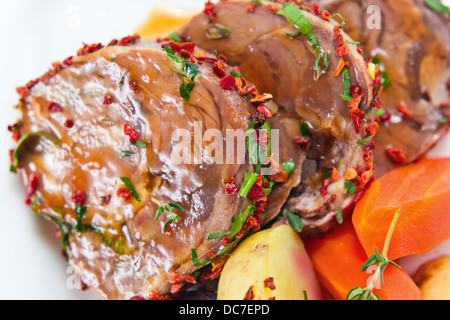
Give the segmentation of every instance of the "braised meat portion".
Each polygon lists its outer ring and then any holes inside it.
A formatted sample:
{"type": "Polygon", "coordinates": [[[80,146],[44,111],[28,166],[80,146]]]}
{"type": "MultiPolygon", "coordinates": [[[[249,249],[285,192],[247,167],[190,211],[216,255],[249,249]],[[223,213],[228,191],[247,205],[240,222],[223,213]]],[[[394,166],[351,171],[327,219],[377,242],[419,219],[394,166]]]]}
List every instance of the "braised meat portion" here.
{"type": "Polygon", "coordinates": [[[274,179],[260,176],[250,185],[246,176],[254,172],[254,165],[249,163],[245,139],[229,146],[229,133],[246,132],[255,116],[265,125],[271,114],[257,113],[268,99],[256,104],[239,92],[242,84],[235,80],[232,87],[227,85],[232,68],[199,49],[192,43],[179,44],[172,41],[166,43],[138,42],[138,38],[127,38],[104,47],[100,45],[85,45],[76,56],[66,59],[40,78],[18,89],[21,98],[18,108],[21,114],[19,121],[10,128],[17,143],[16,149],[11,151],[12,161],[11,170],[17,172],[26,185],[27,201],[33,210],[57,225],[70,262],[76,269],[83,283],[103,299],[159,298],[179,292],[184,285],[196,282],[193,272],[214,259],[214,270],[217,276],[225,255],[247,231],[256,230],[280,209],[298,178],[289,178],[286,171],[293,171],[301,156],[290,147],[280,152],[280,162],[275,165],[274,179]],[[247,197],[239,193],[245,182],[248,186],[247,197]],[[281,170],[281,161],[289,161],[289,170],[281,170]],[[276,196],[269,202],[270,188],[276,196]],[[238,160],[239,151],[244,157],[238,160]],[[263,187],[265,196],[260,196],[263,187]]]}
{"type": "Polygon", "coordinates": [[[340,24],[333,20],[329,13],[303,2],[297,4],[264,2],[257,4],[247,1],[228,1],[215,3],[207,2],[203,13],[199,14],[178,33],[182,38],[194,41],[207,50],[224,55],[230,63],[239,67],[243,75],[260,90],[273,94],[274,101],[279,105],[278,116],[298,124],[290,134],[290,140],[295,142],[297,151],[306,155],[302,165],[301,182],[291,193],[283,212],[298,214],[305,225],[304,230],[326,230],[341,212],[347,212],[363,192],[373,176],[373,165],[372,161],[373,139],[378,127],[374,120],[373,112],[380,107],[379,92],[380,79],[377,72],[369,73],[369,64],[365,60],[362,52],[342,30],[340,24]]]}
{"type": "Polygon", "coordinates": [[[448,131],[448,115],[450,106],[450,15],[437,12],[428,7],[423,0],[319,0],[319,4],[332,13],[340,13],[345,20],[344,30],[356,41],[360,42],[361,47],[383,70],[383,80],[384,91],[383,95],[384,109],[379,113],[380,129],[376,137],[375,162],[377,166],[376,175],[380,176],[396,167],[416,160],[422,156],[448,131]]]}

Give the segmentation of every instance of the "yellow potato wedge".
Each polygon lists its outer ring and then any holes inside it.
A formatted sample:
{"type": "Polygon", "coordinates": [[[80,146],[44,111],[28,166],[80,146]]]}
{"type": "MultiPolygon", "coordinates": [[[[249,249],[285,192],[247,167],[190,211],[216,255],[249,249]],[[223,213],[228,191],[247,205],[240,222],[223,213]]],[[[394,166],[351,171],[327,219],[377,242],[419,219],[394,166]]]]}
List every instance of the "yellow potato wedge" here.
{"type": "Polygon", "coordinates": [[[312,264],[300,237],[290,226],[284,225],[259,232],[251,236],[239,245],[225,264],[219,281],[218,294],[218,300],[242,300],[246,299],[263,300],[275,299],[280,300],[320,300],[324,297],[316,278],[312,264]]]}

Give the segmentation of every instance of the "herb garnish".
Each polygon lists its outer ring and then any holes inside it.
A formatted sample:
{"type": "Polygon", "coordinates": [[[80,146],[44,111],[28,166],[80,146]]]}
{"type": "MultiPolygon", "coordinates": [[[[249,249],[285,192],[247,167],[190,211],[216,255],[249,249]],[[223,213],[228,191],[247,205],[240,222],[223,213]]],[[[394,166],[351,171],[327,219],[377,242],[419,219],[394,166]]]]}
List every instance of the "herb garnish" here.
{"type": "Polygon", "coordinates": [[[369,257],[367,261],[363,265],[361,272],[365,272],[369,268],[372,266],[378,265],[377,269],[375,273],[370,282],[366,288],[357,287],[351,290],[348,294],[346,300],[380,300],[379,296],[374,295],[373,290],[375,287],[377,281],[380,280],[382,285],[384,282],[383,275],[384,271],[389,264],[397,268],[402,268],[394,262],[388,259],[387,254],[391,239],[399,218],[401,210],[399,209],[395,214],[387,235],[385,242],[383,251],[381,255],[380,255],[375,247],[375,254],[369,257]]]}
{"type": "Polygon", "coordinates": [[[347,192],[351,195],[353,195],[357,190],[357,189],[353,183],[354,182],[348,181],[346,183],[345,181],[345,186],[347,190],[347,192]]]}
{"type": "Polygon", "coordinates": [[[183,212],[187,212],[184,208],[179,205],[175,203],[171,203],[165,204],[154,198],[150,199],[159,206],[155,216],[155,221],[159,220],[160,215],[164,213],[167,213],[167,219],[165,222],[164,226],[163,231],[165,231],[168,225],[172,223],[176,223],[180,221],[181,218],[173,211],[173,209],[177,209],[183,212]]]}
{"type": "Polygon", "coordinates": [[[136,200],[136,201],[141,202],[141,201],[135,189],[130,181],[130,179],[126,177],[120,177],[121,181],[123,182],[126,187],[131,193],[136,200]]]}
{"type": "Polygon", "coordinates": [[[134,155],[134,153],[127,151],[121,151],[120,153],[120,157],[125,158],[123,157],[128,157],[134,155]]]}
{"type": "Polygon", "coordinates": [[[183,76],[184,82],[180,86],[179,90],[182,97],[186,102],[190,99],[190,95],[193,90],[195,85],[194,81],[196,77],[200,74],[199,66],[193,63],[175,55],[173,49],[169,47],[166,47],[162,50],[165,51],[168,57],[175,62],[176,62],[177,68],[178,73],[183,76]]]}
{"type": "Polygon", "coordinates": [[[60,142],[59,142],[54,139],[43,133],[37,132],[30,132],[25,134],[19,139],[19,140],[15,149],[13,153],[14,166],[18,168],[19,162],[19,152],[20,148],[25,141],[29,138],[33,136],[38,137],[42,137],[52,142],[56,145],[60,147],[62,147],[61,146],[60,142]]]}
{"type": "Polygon", "coordinates": [[[350,93],[351,81],[348,68],[346,67],[345,66],[342,70],[343,75],[344,93],[345,94],[341,95],[342,99],[346,101],[350,101],[352,99],[352,95],[350,93]]]}
{"type": "Polygon", "coordinates": [[[427,5],[428,6],[435,11],[442,13],[449,13],[449,7],[445,6],[440,0],[425,0],[425,2],[427,5]]]}
{"type": "Polygon", "coordinates": [[[304,224],[300,216],[299,216],[292,212],[288,210],[285,210],[284,213],[285,214],[287,218],[289,223],[293,229],[297,232],[301,232],[303,230],[304,224]]]}

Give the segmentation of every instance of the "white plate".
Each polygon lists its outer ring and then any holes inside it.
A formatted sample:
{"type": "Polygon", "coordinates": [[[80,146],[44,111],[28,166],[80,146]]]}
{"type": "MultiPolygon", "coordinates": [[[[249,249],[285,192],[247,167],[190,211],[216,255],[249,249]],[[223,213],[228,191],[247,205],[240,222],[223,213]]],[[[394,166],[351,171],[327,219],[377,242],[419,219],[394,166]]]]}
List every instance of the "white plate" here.
{"type": "MultiPolygon", "coordinates": [[[[16,87],[23,85],[29,80],[37,77],[47,70],[51,62],[58,61],[75,53],[83,41],[87,43],[98,42],[107,43],[110,39],[122,37],[132,33],[145,19],[155,5],[159,4],[172,5],[181,10],[200,7],[205,0],[163,0],[133,0],[131,4],[117,0],[81,0],[75,1],[37,0],[0,0],[0,38],[2,42],[0,53],[0,94],[2,105],[2,115],[0,119],[0,127],[3,131],[0,135],[0,188],[1,220],[0,243],[2,244],[0,270],[0,299],[97,299],[92,293],[73,289],[73,271],[61,256],[61,246],[55,235],[55,226],[33,215],[28,207],[24,205],[25,193],[17,177],[8,172],[9,163],[8,150],[14,146],[5,128],[17,120],[19,114],[12,108],[17,102],[16,87]]],[[[450,135],[435,150],[436,155],[450,155],[450,135]]],[[[414,272],[418,263],[415,258],[411,258],[409,271],[414,272]]],[[[450,242],[441,249],[450,252],[450,242]]]]}

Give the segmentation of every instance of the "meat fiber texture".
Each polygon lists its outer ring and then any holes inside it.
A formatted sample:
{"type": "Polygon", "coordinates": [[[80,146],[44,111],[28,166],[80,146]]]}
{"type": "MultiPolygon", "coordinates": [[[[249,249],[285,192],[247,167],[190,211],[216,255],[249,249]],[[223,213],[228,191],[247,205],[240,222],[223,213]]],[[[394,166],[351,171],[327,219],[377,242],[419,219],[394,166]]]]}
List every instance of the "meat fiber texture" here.
{"type": "Polygon", "coordinates": [[[367,1],[319,0],[317,4],[333,13],[340,13],[345,20],[344,28],[354,40],[358,42],[370,58],[374,57],[379,61],[390,83],[383,92],[383,100],[386,113],[380,121],[380,129],[376,137],[375,162],[377,167],[376,175],[381,176],[400,165],[410,163],[422,157],[448,130],[446,118],[450,109],[450,15],[436,12],[425,5],[423,0],[371,0],[367,1]],[[400,149],[404,155],[404,159],[394,162],[385,153],[391,148],[400,149]]]}
{"type": "MultiPolygon", "coordinates": [[[[327,230],[331,223],[336,222],[337,213],[341,211],[346,214],[363,191],[373,172],[371,151],[357,143],[365,137],[364,126],[370,124],[368,119],[363,120],[362,129],[356,128],[349,112],[349,102],[343,100],[344,86],[342,73],[335,75],[334,71],[339,67],[340,57],[336,55],[335,28],[339,25],[335,20],[328,21],[312,13],[302,10],[303,15],[311,24],[323,54],[327,53],[329,60],[329,70],[318,77],[315,62],[319,53],[313,49],[306,35],[299,35],[299,30],[283,16],[275,13],[282,5],[268,2],[251,7],[250,1],[228,1],[215,3],[213,12],[216,22],[204,13],[198,15],[178,32],[182,37],[194,41],[207,50],[218,52],[225,55],[230,63],[239,67],[244,75],[262,91],[273,93],[274,101],[280,106],[277,114],[280,124],[284,121],[294,122],[298,125],[291,132],[290,140],[301,137],[300,126],[306,122],[309,128],[308,144],[300,175],[301,182],[291,194],[284,209],[301,216],[304,226],[303,232],[327,230]],[[349,169],[358,171],[359,175],[364,175],[365,179],[358,184],[358,193],[348,192],[345,183],[349,182],[344,177],[349,169]],[[215,23],[230,29],[229,35],[219,38],[211,36],[211,29],[215,23]],[[331,172],[337,173],[338,178],[326,181],[331,172]]],[[[348,51],[344,58],[347,62],[351,84],[359,88],[364,97],[359,105],[359,110],[369,114],[374,100],[373,82],[366,62],[351,39],[343,31],[342,35],[348,51]]],[[[302,152],[302,146],[297,146],[298,152],[302,152]]]]}

